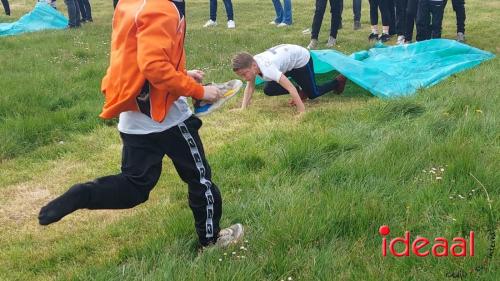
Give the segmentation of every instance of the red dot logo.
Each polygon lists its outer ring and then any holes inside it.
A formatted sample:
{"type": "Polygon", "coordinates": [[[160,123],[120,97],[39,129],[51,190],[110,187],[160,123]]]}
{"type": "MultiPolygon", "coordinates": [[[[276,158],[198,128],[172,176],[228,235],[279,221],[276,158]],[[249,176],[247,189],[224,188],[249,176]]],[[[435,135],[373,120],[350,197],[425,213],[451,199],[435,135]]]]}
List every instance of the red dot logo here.
{"type": "Polygon", "coordinates": [[[386,225],[382,225],[381,227],[380,225],[379,232],[382,236],[385,236],[389,234],[390,232],[390,228],[386,225]]]}

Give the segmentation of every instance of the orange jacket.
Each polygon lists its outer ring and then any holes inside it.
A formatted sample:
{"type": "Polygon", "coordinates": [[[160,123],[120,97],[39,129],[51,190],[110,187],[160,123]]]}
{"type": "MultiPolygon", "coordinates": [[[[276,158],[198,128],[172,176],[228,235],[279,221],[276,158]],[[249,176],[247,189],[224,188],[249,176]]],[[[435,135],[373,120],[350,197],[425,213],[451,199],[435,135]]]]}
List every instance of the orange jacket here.
{"type": "Polygon", "coordinates": [[[190,96],[200,100],[203,96],[203,87],[186,74],[185,65],[184,36],[186,27],[185,20],[171,1],[163,0],[120,0],[113,17],[110,63],[105,76],[102,81],[101,89],[105,96],[105,103],[100,117],[107,119],[116,117],[123,111],[140,111],[136,99],[146,81],[149,81],[150,113],[153,120],[160,122],[165,118],[173,102],[181,96],[190,96]]]}

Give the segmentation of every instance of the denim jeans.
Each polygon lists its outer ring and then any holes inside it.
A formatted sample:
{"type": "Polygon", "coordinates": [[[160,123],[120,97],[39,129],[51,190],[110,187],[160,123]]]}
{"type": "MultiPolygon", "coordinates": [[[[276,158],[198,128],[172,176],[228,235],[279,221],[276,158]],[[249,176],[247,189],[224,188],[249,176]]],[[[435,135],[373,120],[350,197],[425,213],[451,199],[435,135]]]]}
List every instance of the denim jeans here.
{"type": "Polygon", "coordinates": [[[76,0],[78,1],[78,5],[81,13],[81,19],[87,21],[92,20],[91,10],[91,6],[89,2],[89,0],[76,0]]]}
{"type": "Polygon", "coordinates": [[[64,1],[67,6],[69,22],[68,23],[69,27],[79,27],[80,25],[80,12],[77,0],[64,0],[64,1]]]}
{"type": "MultiPolygon", "coordinates": [[[[233,9],[232,3],[231,0],[223,0],[224,5],[225,7],[228,20],[234,20],[233,9]]],[[[210,19],[214,21],[216,21],[217,13],[217,0],[210,0],[210,19]]]]}
{"type": "Polygon", "coordinates": [[[275,10],[276,14],[276,18],[275,20],[276,24],[283,23],[290,25],[292,24],[292,5],[291,0],[284,0],[282,5],[280,0],[272,0],[275,10]]]}

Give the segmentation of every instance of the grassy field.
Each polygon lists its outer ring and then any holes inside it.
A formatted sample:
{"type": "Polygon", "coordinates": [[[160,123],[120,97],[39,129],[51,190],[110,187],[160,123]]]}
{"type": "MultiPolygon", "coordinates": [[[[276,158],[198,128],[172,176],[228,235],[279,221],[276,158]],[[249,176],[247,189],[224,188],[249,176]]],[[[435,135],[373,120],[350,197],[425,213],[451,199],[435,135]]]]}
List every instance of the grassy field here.
{"type": "MultiPolygon", "coordinates": [[[[307,113],[302,119],[295,118],[286,97],[267,98],[258,92],[248,111],[235,111],[241,100],[241,95],[230,102],[223,110],[205,118],[201,133],[216,182],[221,189],[224,200],[223,225],[241,221],[247,227],[245,250],[237,246],[226,250],[212,249],[198,254],[191,212],[187,204],[187,191],[170,162],[165,160],[162,178],[146,203],[133,209],[117,211],[79,211],[48,227],[39,226],[36,218],[39,208],[73,184],[120,171],[121,144],[113,121],[106,123],[97,117],[103,102],[98,86],[108,63],[112,1],[92,0],[94,22],[77,30],[51,31],[0,38],[0,272],[0,280],[410,280],[447,280],[450,273],[461,273],[464,280],[500,280],[498,250],[484,263],[491,241],[490,232],[499,233],[500,131],[499,59],[495,58],[474,69],[460,73],[412,97],[386,101],[378,99],[353,83],[348,83],[345,95],[323,97],[306,105],[307,113]],[[403,235],[405,230],[432,239],[436,237],[466,237],[472,229],[476,234],[475,257],[382,257],[379,229],[384,223],[391,227],[391,238],[403,235]],[[491,199],[491,211],[485,190],[491,199]]],[[[267,25],[274,15],[271,1],[233,0],[237,29],[226,30],[223,3],[219,1],[219,27],[208,30],[201,27],[208,17],[208,0],[188,0],[187,66],[205,70],[208,81],[222,81],[236,78],[229,67],[231,55],[239,51],[258,52],[278,43],[308,44],[309,38],[300,32],[311,24],[314,5],[311,0],[294,0],[294,25],[286,29],[277,29],[267,25]]],[[[467,40],[469,44],[496,54],[500,54],[500,32],[494,22],[500,8],[500,1],[467,0],[467,40]]],[[[362,30],[352,31],[351,1],[345,1],[343,28],[339,33],[337,50],[349,53],[370,47],[366,39],[369,33],[368,1],[363,1],[362,30]]],[[[12,21],[32,9],[31,1],[11,0],[12,17],[0,16],[0,22],[12,21]]],[[[450,2],[446,9],[443,38],[455,38],[455,19],[450,2]]],[[[328,36],[328,13],[320,37],[323,49],[328,36]]],[[[59,0],[59,9],[65,11],[65,5],[59,0]]]]}

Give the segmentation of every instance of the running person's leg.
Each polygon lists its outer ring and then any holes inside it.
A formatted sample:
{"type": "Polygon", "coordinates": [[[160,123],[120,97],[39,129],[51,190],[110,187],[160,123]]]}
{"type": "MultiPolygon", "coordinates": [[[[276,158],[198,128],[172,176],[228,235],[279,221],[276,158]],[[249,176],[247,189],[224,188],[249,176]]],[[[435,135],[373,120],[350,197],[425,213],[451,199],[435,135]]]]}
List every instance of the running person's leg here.
{"type": "Polygon", "coordinates": [[[156,146],[158,134],[142,135],[122,134],[121,135],[123,143],[122,156],[122,165],[120,174],[109,176],[99,178],[93,181],[74,185],[62,195],[50,202],[40,210],[39,219],[40,224],[45,225],[58,221],[65,216],[79,209],[122,209],[131,208],[147,200],[150,192],[156,184],[161,174],[162,160],[164,153],[156,146]]]}

